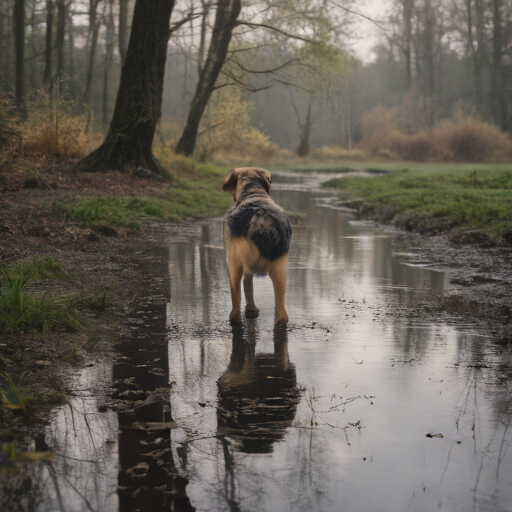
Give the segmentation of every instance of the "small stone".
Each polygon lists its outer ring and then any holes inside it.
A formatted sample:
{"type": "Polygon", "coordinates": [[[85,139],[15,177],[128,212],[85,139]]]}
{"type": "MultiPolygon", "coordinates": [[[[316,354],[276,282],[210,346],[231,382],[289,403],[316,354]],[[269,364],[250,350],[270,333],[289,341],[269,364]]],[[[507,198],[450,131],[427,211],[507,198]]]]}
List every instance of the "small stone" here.
{"type": "Polygon", "coordinates": [[[49,361],[42,360],[38,360],[33,363],[36,365],[42,367],[47,367],[52,366],[52,363],[49,361]]]}

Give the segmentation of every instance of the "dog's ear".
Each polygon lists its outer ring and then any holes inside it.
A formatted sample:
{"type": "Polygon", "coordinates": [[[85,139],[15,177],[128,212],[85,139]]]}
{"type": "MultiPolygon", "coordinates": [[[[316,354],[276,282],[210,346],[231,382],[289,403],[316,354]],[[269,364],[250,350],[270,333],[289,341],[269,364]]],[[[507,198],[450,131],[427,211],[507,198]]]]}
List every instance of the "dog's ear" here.
{"type": "Polygon", "coordinates": [[[221,188],[224,191],[229,191],[234,198],[234,193],[236,189],[238,180],[238,170],[236,169],[232,169],[227,176],[222,185],[221,188]]]}

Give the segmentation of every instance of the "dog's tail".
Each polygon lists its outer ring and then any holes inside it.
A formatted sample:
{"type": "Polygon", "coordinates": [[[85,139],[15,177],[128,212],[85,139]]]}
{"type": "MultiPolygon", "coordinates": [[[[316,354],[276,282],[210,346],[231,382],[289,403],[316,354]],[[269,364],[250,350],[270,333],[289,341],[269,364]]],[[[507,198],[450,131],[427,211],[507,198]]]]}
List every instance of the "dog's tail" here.
{"type": "Polygon", "coordinates": [[[288,253],[290,245],[292,232],[291,226],[288,217],[283,209],[273,204],[271,208],[259,209],[255,212],[251,220],[247,236],[257,247],[263,258],[273,261],[288,253]]]}

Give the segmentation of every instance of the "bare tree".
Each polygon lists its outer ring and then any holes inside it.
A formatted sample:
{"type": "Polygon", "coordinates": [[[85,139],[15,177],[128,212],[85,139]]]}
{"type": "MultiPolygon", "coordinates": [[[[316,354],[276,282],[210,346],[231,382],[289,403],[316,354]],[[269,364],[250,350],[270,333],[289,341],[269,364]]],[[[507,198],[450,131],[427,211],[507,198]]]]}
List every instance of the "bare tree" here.
{"type": "Polygon", "coordinates": [[[103,91],[102,114],[102,123],[106,128],[108,121],[107,117],[108,101],[108,85],[109,71],[113,56],[114,40],[115,36],[114,31],[113,0],[109,0],[109,11],[105,37],[105,47],[104,76],[103,91]]]}
{"type": "Polygon", "coordinates": [[[213,91],[218,77],[226,58],[233,31],[237,24],[237,19],[241,11],[241,0],[218,0],[215,20],[209,50],[205,64],[201,72],[195,94],[191,104],[185,128],[176,148],[176,153],[190,155],[194,152],[200,122],[207,104],[213,91]]]}
{"type": "Polygon", "coordinates": [[[502,7],[502,0],[493,0],[492,4],[493,10],[493,42],[492,65],[491,90],[491,103],[493,115],[496,123],[500,126],[503,131],[507,130],[507,110],[505,100],[503,69],[503,53],[502,30],[502,17],[501,13],[502,7]]]}
{"type": "Polygon", "coordinates": [[[52,76],[52,51],[53,41],[52,37],[53,19],[53,0],[47,0],[46,4],[47,12],[46,22],[45,55],[45,61],[44,82],[47,88],[51,84],[52,76]]]}
{"type": "Polygon", "coordinates": [[[100,0],[90,0],[89,7],[89,18],[90,40],[88,65],[84,92],[81,101],[81,106],[90,104],[91,96],[91,91],[95,66],[95,57],[100,24],[97,18],[97,10],[100,0]]]}
{"type": "Polygon", "coordinates": [[[20,118],[25,119],[27,115],[26,104],[25,64],[25,0],[15,0],[13,10],[13,22],[15,49],[16,69],[15,92],[15,99],[20,118]]]}
{"type": "Polygon", "coordinates": [[[411,57],[412,35],[412,20],[413,0],[403,0],[403,50],[405,61],[405,80],[407,89],[410,89],[412,85],[412,74],[411,57]]]}
{"type": "Polygon", "coordinates": [[[57,36],[56,40],[57,54],[57,77],[61,79],[64,77],[64,57],[65,35],[65,31],[67,12],[65,0],[57,0],[58,15],[57,18],[57,36]]]}

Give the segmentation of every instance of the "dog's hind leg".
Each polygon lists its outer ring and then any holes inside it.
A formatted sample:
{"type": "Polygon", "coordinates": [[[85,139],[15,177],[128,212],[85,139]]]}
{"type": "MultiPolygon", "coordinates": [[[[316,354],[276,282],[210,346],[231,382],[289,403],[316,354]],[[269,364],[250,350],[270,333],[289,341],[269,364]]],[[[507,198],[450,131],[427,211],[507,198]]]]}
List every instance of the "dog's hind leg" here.
{"type": "Polygon", "coordinates": [[[269,275],[273,283],[275,299],[275,326],[287,325],[288,321],[288,316],[285,305],[285,300],[287,276],[287,255],[286,255],[273,262],[269,271],[269,275]]]}
{"type": "Polygon", "coordinates": [[[247,318],[255,318],[259,315],[259,310],[256,306],[254,300],[253,277],[253,273],[244,273],[243,282],[244,290],[246,301],[245,314],[247,318]]]}
{"type": "Polygon", "coordinates": [[[230,277],[230,284],[232,303],[232,310],[229,317],[232,323],[242,323],[241,312],[241,284],[243,273],[243,267],[240,263],[236,264],[232,262],[228,262],[228,265],[230,277]]]}

